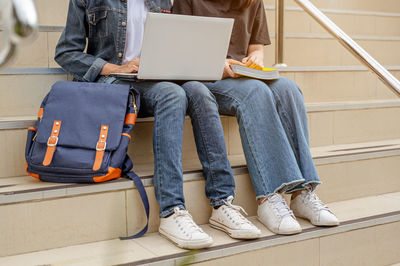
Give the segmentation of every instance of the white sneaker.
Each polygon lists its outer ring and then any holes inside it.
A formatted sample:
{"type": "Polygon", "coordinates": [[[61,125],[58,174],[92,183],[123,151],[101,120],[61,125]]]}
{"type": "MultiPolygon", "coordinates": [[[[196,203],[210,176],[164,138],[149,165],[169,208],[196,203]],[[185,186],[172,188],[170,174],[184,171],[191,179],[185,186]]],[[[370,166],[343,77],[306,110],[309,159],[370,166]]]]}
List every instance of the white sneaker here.
{"type": "Polygon", "coordinates": [[[258,206],[258,219],[271,231],[277,234],[282,234],[287,235],[299,233],[302,231],[301,227],[292,212],[287,205],[285,199],[280,194],[276,193],[268,197],[263,203],[258,206]]]}
{"type": "Polygon", "coordinates": [[[242,211],[247,215],[243,208],[232,204],[233,196],[229,196],[222,206],[217,209],[212,209],[212,214],[209,220],[210,225],[215,228],[227,232],[232,238],[243,239],[252,239],[259,238],[262,232],[239,212],[242,211]]]}
{"type": "Polygon", "coordinates": [[[192,217],[187,210],[182,210],[175,206],[174,210],[174,214],[166,218],[161,218],[159,230],[159,233],[167,238],[173,242],[178,246],[182,248],[189,249],[199,249],[208,247],[212,245],[213,241],[211,237],[207,234],[193,221],[192,217]]]}
{"type": "Polygon", "coordinates": [[[300,194],[291,201],[291,208],[296,216],[302,218],[308,219],[313,225],[320,226],[334,226],[339,225],[339,221],[330,209],[325,205],[322,202],[315,193],[308,190],[303,190],[300,194]]]}

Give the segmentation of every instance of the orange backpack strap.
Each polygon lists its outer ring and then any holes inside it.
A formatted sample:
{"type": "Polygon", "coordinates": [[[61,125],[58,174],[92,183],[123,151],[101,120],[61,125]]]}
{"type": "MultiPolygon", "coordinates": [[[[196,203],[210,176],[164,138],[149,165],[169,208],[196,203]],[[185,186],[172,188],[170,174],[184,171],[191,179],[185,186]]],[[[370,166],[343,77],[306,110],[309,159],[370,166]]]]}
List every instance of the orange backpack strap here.
{"type": "Polygon", "coordinates": [[[135,122],[137,118],[137,113],[128,113],[125,118],[124,124],[128,124],[135,125],[135,122]]]}
{"type": "Polygon", "coordinates": [[[47,148],[45,156],[43,161],[43,165],[46,166],[50,165],[51,162],[55,151],[56,150],[56,146],[58,142],[58,136],[60,131],[61,125],[61,121],[55,120],[53,124],[53,126],[51,134],[47,142],[47,148]]]}
{"type": "Polygon", "coordinates": [[[93,170],[96,171],[100,169],[103,159],[105,148],[106,150],[106,143],[108,132],[109,126],[105,125],[102,125],[101,128],[100,132],[99,139],[96,145],[96,154],[95,161],[93,166],[93,170]]]}
{"type": "Polygon", "coordinates": [[[40,119],[40,121],[43,117],[44,109],[42,108],[40,108],[38,112],[38,119],[40,119]]]}

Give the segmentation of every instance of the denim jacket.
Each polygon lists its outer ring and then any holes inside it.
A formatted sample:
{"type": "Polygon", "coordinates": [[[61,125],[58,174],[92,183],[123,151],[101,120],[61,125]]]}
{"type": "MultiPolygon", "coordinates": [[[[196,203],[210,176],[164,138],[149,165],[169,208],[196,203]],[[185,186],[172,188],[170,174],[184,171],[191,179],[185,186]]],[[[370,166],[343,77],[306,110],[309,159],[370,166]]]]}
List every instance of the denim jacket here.
{"type": "MultiPolygon", "coordinates": [[[[124,53],[126,37],[127,7],[127,0],[70,0],[66,25],[57,45],[55,55],[55,60],[64,70],[73,75],[75,80],[92,82],[97,80],[102,69],[105,63],[109,63],[121,65],[124,53]]],[[[168,13],[171,8],[171,4],[170,0],[144,0],[149,11],[159,13],[163,12],[168,13]]]]}

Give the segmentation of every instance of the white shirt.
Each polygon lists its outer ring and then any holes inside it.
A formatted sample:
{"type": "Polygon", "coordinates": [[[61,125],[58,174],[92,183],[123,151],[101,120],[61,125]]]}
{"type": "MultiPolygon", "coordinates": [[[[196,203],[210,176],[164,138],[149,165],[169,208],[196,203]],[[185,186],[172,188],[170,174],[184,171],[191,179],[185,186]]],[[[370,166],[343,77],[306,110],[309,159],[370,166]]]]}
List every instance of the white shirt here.
{"type": "Polygon", "coordinates": [[[122,64],[124,64],[136,58],[140,57],[142,46],[143,36],[144,32],[144,28],[146,17],[148,10],[143,0],[128,0],[127,5],[127,13],[126,32],[126,36],[125,51],[123,59],[122,64]]]}

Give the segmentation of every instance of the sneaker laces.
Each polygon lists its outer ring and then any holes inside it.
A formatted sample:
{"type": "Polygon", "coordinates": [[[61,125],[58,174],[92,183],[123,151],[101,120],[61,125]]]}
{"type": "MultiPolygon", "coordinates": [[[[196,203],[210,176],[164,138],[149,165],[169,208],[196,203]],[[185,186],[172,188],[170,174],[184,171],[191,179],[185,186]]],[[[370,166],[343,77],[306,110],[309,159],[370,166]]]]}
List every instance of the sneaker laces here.
{"type": "Polygon", "coordinates": [[[268,201],[271,203],[273,207],[278,213],[281,217],[290,216],[294,216],[293,212],[290,210],[285,200],[280,194],[276,193],[275,193],[268,197],[268,201]]]}
{"type": "Polygon", "coordinates": [[[230,217],[235,221],[236,225],[244,224],[245,223],[246,224],[251,223],[239,212],[243,212],[245,215],[249,215],[247,213],[241,206],[235,205],[232,204],[233,198],[234,197],[230,196],[226,199],[228,200],[223,200],[224,203],[226,207],[225,210],[227,210],[228,214],[227,212],[228,217],[230,217]]]}
{"type": "Polygon", "coordinates": [[[204,233],[204,231],[194,222],[192,217],[187,210],[180,209],[177,207],[175,207],[174,210],[175,215],[177,215],[173,218],[176,219],[178,223],[179,224],[184,228],[185,232],[184,231],[185,234],[189,233],[193,233],[197,231],[204,233]]]}
{"type": "Polygon", "coordinates": [[[319,199],[315,192],[311,191],[308,190],[307,193],[304,193],[305,200],[311,203],[311,207],[315,210],[318,211],[325,210],[331,212],[329,208],[319,199]]]}

